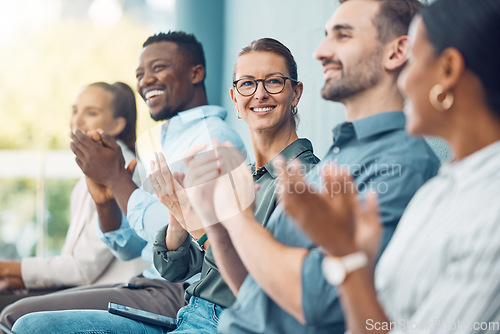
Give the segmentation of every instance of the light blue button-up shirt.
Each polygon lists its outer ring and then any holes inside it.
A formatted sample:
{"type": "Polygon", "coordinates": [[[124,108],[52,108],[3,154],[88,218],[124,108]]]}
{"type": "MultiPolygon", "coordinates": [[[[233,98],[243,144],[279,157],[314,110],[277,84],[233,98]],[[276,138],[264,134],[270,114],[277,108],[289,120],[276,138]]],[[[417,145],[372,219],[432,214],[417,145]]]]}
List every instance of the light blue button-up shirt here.
{"type": "MultiPolygon", "coordinates": [[[[378,192],[378,203],[384,230],[382,248],[387,244],[406,206],[418,188],[437,173],[439,161],[432,150],[423,139],[409,136],[404,130],[405,122],[405,115],[399,111],[378,114],[351,122],[345,122],[334,128],[334,142],[324,160],[308,174],[308,181],[317,188],[322,187],[319,172],[324,164],[332,161],[348,170],[352,174],[361,196],[370,188],[378,192]]],[[[296,333],[300,334],[313,333],[344,333],[344,319],[337,291],[324,279],[321,268],[323,254],[283,210],[283,205],[278,205],[269,220],[268,228],[279,242],[292,247],[305,248],[311,250],[304,260],[302,268],[302,307],[306,322],[304,326],[277,305],[261,288],[249,274],[240,288],[236,302],[232,307],[223,312],[219,324],[219,333],[296,333]]]]}
{"type": "MultiPolygon", "coordinates": [[[[138,154],[146,169],[146,174],[149,173],[150,160],[154,160],[154,152],[159,150],[160,146],[168,164],[172,171],[184,171],[183,156],[187,149],[195,144],[204,143],[211,147],[213,139],[217,139],[222,143],[229,141],[246,156],[244,145],[240,137],[224,120],[227,114],[225,109],[218,106],[205,105],[181,112],[166,122],[148,131],[138,138],[138,154]]],[[[101,238],[119,259],[128,260],[141,256],[146,261],[152,263],[152,244],[159,229],[168,224],[169,216],[167,208],[153,195],[144,188],[137,188],[131,195],[127,205],[127,217],[122,215],[122,222],[119,229],[101,234],[101,238]]],[[[145,277],[150,278],[163,279],[153,267],[142,273],[145,277]]],[[[145,181],[145,174],[140,177],[145,181]]]]}

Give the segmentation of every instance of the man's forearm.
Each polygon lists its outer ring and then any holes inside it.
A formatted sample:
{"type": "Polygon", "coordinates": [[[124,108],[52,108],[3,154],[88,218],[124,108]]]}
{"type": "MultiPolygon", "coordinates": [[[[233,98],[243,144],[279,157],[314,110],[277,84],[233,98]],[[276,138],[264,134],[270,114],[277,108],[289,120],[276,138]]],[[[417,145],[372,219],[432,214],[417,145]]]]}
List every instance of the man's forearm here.
{"type": "Polygon", "coordinates": [[[102,232],[104,233],[116,230],[120,228],[122,218],[120,209],[116,201],[115,200],[100,204],[96,204],[97,211],[99,223],[102,232]]]}
{"type": "Polygon", "coordinates": [[[302,267],[304,259],[308,253],[307,249],[286,246],[275,239],[269,230],[263,227],[253,216],[243,215],[238,215],[225,224],[231,239],[241,260],[248,271],[269,297],[283,309],[302,323],[306,323],[302,308],[302,267]]]}
{"type": "Polygon", "coordinates": [[[216,224],[205,228],[205,229],[218,268],[224,280],[235,296],[237,296],[240,288],[248,273],[243,263],[239,257],[225,228],[220,224],[216,224]]]}
{"type": "Polygon", "coordinates": [[[111,180],[107,185],[113,194],[118,205],[121,211],[127,216],[127,207],[129,199],[132,194],[138,187],[133,181],[129,174],[124,170],[111,180]]]}

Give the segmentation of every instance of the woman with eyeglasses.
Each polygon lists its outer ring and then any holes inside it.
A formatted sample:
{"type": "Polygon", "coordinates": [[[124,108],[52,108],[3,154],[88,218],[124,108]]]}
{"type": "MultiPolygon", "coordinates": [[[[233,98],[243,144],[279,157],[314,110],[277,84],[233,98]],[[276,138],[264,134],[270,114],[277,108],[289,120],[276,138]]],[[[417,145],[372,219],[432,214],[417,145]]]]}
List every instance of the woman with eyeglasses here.
{"type": "MultiPolygon", "coordinates": [[[[305,172],[309,171],[319,160],[313,153],[312,145],[309,140],[297,137],[297,108],[304,85],[297,79],[297,66],[289,49],[278,41],[270,38],[263,38],[253,42],[239,53],[233,75],[233,85],[229,92],[238,117],[248,124],[256,161],[250,165],[254,181],[259,187],[255,204],[255,217],[265,226],[277,203],[275,188],[276,174],[272,167],[272,160],[280,154],[288,160],[296,159],[302,163],[305,172]]],[[[247,273],[242,274],[225,282],[215,262],[216,257],[210,244],[210,239],[206,240],[206,234],[194,242],[189,235],[189,223],[179,221],[175,215],[171,214],[169,226],[159,232],[154,248],[154,264],[163,277],[172,281],[184,281],[201,271],[201,279],[190,285],[185,294],[190,303],[178,312],[178,327],[175,333],[217,333],[218,318],[223,310],[234,303],[236,294],[247,273]]],[[[169,208],[171,213],[175,211],[171,195],[166,195],[164,189],[155,189],[158,198],[169,208]]],[[[163,169],[160,174],[152,173],[153,181],[163,186],[170,175],[163,169]]],[[[152,169],[157,172],[159,166],[167,167],[161,154],[152,169]]],[[[192,224],[197,217],[190,219],[192,224]]]]}

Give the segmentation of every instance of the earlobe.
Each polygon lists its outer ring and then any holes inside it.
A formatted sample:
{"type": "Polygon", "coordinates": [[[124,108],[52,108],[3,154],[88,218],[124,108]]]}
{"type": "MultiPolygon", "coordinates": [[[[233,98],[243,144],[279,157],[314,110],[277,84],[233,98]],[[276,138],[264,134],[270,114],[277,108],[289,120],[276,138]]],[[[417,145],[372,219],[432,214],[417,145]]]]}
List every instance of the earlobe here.
{"type": "Polygon", "coordinates": [[[235,91],[234,87],[231,87],[230,90],[230,96],[233,103],[236,108],[237,105],[237,100],[235,91]]]}
{"type": "Polygon", "coordinates": [[[294,99],[293,99],[295,106],[297,106],[301,97],[301,96],[303,92],[303,84],[302,82],[298,82],[294,89],[294,99]]]}

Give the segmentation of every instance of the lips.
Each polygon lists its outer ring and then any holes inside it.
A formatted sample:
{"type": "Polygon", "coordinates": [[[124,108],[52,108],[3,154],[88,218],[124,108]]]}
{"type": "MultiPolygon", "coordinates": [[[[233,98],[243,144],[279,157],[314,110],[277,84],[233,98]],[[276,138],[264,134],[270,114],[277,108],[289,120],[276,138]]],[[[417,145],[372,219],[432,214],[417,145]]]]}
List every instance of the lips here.
{"type": "Polygon", "coordinates": [[[328,68],[324,68],[323,73],[324,71],[324,78],[325,80],[335,75],[336,73],[341,71],[341,67],[326,67],[328,68]]]}
{"type": "Polygon", "coordinates": [[[164,90],[158,89],[151,89],[144,92],[143,91],[143,96],[148,106],[152,106],[156,104],[160,99],[163,94],[164,94],[164,90]]]}
{"type": "Polygon", "coordinates": [[[275,110],[275,106],[268,106],[264,107],[256,107],[250,108],[252,111],[257,112],[268,112],[273,110],[274,108],[275,110]]]}

